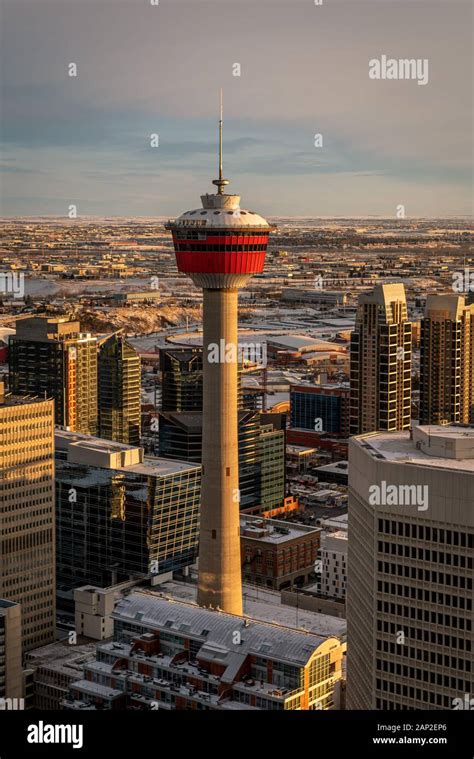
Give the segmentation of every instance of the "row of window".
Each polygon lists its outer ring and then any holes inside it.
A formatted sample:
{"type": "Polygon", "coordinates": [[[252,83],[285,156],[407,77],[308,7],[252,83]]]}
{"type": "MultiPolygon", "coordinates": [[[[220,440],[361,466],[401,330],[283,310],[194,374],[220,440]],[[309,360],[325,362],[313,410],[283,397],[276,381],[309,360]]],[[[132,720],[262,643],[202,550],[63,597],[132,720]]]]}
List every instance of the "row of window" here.
{"type": "MultiPolygon", "coordinates": [[[[403,632],[411,639],[445,647],[457,649],[469,652],[471,651],[471,638],[456,637],[456,636],[421,628],[412,627],[403,625],[403,632]]],[[[377,619],[377,631],[389,634],[395,637],[400,632],[400,624],[377,619]]]]}
{"type": "Polygon", "coordinates": [[[463,596],[456,596],[451,593],[446,594],[423,588],[385,582],[378,580],[377,587],[378,592],[388,594],[399,597],[410,598],[416,600],[439,605],[452,606],[450,607],[471,610],[472,608],[472,600],[463,596]]]}
{"type": "Polygon", "coordinates": [[[411,566],[378,561],[377,564],[377,571],[382,573],[395,575],[423,582],[427,582],[433,584],[440,584],[463,589],[472,590],[472,578],[449,574],[411,566]]]}
{"type": "Polygon", "coordinates": [[[474,533],[459,532],[454,530],[439,528],[406,522],[401,522],[384,519],[378,519],[378,531],[383,534],[402,536],[416,539],[445,544],[449,546],[474,547],[474,533]]]}
{"type": "Polygon", "coordinates": [[[395,656],[427,663],[441,667],[445,667],[450,669],[471,672],[472,668],[471,660],[467,658],[459,658],[447,654],[439,653],[431,649],[409,647],[402,644],[391,641],[377,639],[376,644],[377,652],[381,652],[395,656]]]}
{"type": "Polygon", "coordinates": [[[433,684],[441,687],[453,689],[462,693],[469,692],[472,684],[467,680],[457,678],[427,669],[421,669],[398,663],[377,659],[376,664],[377,671],[387,673],[401,677],[409,678],[412,681],[423,682],[433,684]]]}
{"type": "Polygon", "coordinates": [[[265,251],[267,247],[266,243],[264,244],[256,244],[252,243],[248,244],[232,244],[220,245],[204,243],[179,243],[177,246],[177,251],[182,252],[196,251],[211,252],[250,252],[265,251]]]}
{"type": "MultiPolygon", "coordinates": [[[[184,230],[175,230],[173,234],[175,240],[206,239],[208,235],[211,236],[211,232],[194,230],[188,228],[184,230]]],[[[242,237],[242,231],[239,235],[235,228],[229,230],[219,229],[218,232],[214,229],[212,235],[213,237],[218,236],[219,238],[226,237],[236,238],[237,237],[242,237]]],[[[252,233],[251,238],[260,240],[261,241],[268,241],[268,233],[252,233]]],[[[245,234],[246,238],[248,233],[245,234]]]]}
{"type": "Polygon", "coordinates": [[[407,619],[411,619],[425,622],[431,624],[435,624],[462,630],[470,631],[472,628],[472,620],[461,617],[453,616],[413,606],[406,606],[385,601],[377,600],[377,607],[378,612],[394,615],[407,619]]]}
{"type": "Polygon", "coordinates": [[[449,552],[445,553],[441,551],[433,551],[419,547],[379,541],[378,546],[379,553],[396,555],[427,562],[430,562],[452,566],[472,569],[473,563],[472,557],[468,557],[449,552]]]}
{"type": "MultiPolygon", "coordinates": [[[[437,693],[424,690],[410,686],[398,684],[395,690],[394,683],[390,683],[391,688],[390,691],[405,699],[409,699],[435,706],[445,710],[453,708],[452,697],[437,693]]],[[[405,710],[408,708],[405,702],[397,703],[391,700],[376,698],[376,708],[382,710],[405,710]]],[[[377,680],[377,689],[381,690],[381,680],[377,680]]],[[[383,688],[382,690],[387,690],[387,688],[383,688]]]]}

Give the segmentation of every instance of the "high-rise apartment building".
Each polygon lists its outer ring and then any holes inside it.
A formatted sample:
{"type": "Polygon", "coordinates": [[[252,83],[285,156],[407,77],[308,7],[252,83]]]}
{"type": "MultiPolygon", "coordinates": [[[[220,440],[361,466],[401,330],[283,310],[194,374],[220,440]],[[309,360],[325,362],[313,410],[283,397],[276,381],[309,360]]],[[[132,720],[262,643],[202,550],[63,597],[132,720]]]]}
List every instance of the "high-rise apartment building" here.
{"type": "Polygon", "coordinates": [[[452,709],[472,692],[474,665],[473,627],[474,467],[474,426],[416,426],[412,432],[373,433],[352,438],[349,447],[349,535],[347,608],[348,640],[347,705],[349,709],[452,709]]]}
{"type": "Polygon", "coordinates": [[[474,305],[467,306],[463,296],[453,294],[431,295],[427,298],[425,316],[421,323],[420,364],[420,424],[474,423],[474,305]]]}
{"type": "Polygon", "coordinates": [[[98,409],[99,437],[131,445],[139,445],[141,432],[141,373],[140,356],[123,335],[115,334],[98,341],[98,409]]]}
{"type": "Polygon", "coordinates": [[[81,332],[80,323],[67,317],[30,317],[16,321],[16,334],[10,337],[9,364],[9,385],[12,392],[20,395],[31,394],[54,399],[56,424],[71,430],[89,434],[97,434],[97,340],[88,333],[81,332]]]}
{"type": "Polygon", "coordinates": [[[409,429],[411,418],[411,380],[412,324],[408,320],[407,303],[403,284],[396,283],[375,286],[374,290],[359,297],[355,329],[351,335],[350,358],[350,431],[352,435],[379,430],[393,431],[409,429]]]}
{"type": "Polygon", "coordinates": [[[54,513],[54,407],[52,399],[31,399],[4,394],[3,383],[0,383],[0,598],[20,604],[23,652],[53,641],[55,629],[55,536],[54,513]]]}
{"type": "Polygon", "coordinates": [[[23,697],[22,643],[21,626],[21,608],[20,604],[0,598],[0,699],[17,699],[23,697]]]}
{"type": "Polygon", "coordinates": [[[143,449],[64,431],[56,431],[57,569],[58,601],[63,608],[72,610],[73,590],[86,584],[106,587],[134,576],[159,576],[194,564],[197,558],[201,465],[143,455],[143,449]]]}

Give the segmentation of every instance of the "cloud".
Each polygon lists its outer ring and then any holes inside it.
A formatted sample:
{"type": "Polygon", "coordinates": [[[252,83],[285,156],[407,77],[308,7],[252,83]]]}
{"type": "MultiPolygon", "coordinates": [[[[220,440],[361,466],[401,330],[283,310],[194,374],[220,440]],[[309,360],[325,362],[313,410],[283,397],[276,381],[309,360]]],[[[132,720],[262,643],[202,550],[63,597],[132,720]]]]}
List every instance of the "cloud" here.
{"type": "MultiPolygon", "coordinates": [[[[176,206],[201,192],[215,173],[218,91],[223,86],[225,109],[225,173],[240,184],[252,180],[263,197],[274,198],[277,181],[285,182],[285,192],[278,197],[294,207],[303,202],[302,187],[335,177],[346,182],[343,196],[370,206],[378,179],[383,192],[418,189],[420,209],[433,207],[433,193],[450,194],[464,209],[469,202],[472,130],[470,7],[461,0],[447,2],[327,0],[320,8],[307,1],[173,0],[154,7],[142,0],[3,0],[2,80],[3,142],[8,159],[3,194],[10,204],[29,197],[33,214],[46,195],[51,199],[80,191],[90,203],[100,188],[100,205],[122,206],[124,193],[141,198],[141,185],[168,196],[165,202],[176,206]],[[368,79],[368,60],[381,55],[430,58],[430,82],[425,88],[408,81],[375,82],[368,79]],[[314,133],[323,133],[324,150],[313,148],[314,133]],[[150,133],[160,135],[160,148],[149,148],[150,133]],[[78,77],[68,77],[68,63],[76,62],[78,77]],[[231,76],[234,62],[241,63],[241,77],[231,76]]],[[[341,196],[339,192],[328,196],[337,215],[341,196]]]]}

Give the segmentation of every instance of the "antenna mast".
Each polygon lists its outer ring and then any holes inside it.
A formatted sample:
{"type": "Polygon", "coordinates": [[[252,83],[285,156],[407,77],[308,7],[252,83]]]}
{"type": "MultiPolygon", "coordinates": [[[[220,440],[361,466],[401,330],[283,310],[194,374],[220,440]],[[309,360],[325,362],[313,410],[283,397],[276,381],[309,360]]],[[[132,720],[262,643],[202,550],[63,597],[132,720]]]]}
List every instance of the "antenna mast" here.
{"type": "Polygon", "coordinates": [[[223,161],[222,157],[223,153],[222,146],[223,120],[223,92],[221,87],[220,94],[220,109],[219,132],[219,177],[217,180],[213,180],[213,184],[217,186],[217,193],[221,195],[223,194],[224,188],[230,181],[223,178],[223,161]]]}

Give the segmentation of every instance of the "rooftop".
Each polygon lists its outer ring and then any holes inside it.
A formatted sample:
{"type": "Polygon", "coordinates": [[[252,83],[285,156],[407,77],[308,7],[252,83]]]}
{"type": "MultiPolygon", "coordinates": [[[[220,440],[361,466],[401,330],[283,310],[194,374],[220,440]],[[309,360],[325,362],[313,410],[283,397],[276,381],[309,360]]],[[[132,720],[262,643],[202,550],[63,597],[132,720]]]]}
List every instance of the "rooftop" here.
{"type": "Polygon", "coordinates": [[[336,350],[342,350],[343,346],[339,343],[335,343],[319,338],[313,338],[307,335],[289,334],[284,334],[280,335],[274,335],[268,336],[267,341],[269,345],[283,346],[289,349],[309,351],[314,350],[320,351],[325,349],[336,350]]]}
{"type": "Polygon", "coordinates": [[[230,664],[237,654],[239,658],[248,654],[260,654],[303,666],[317,649],[328,637],[282,626],[274,622],[270,623],[204,608],[178,600],[169,600],[152,593],[142,592],[134,592],[118,603],[112,615],[114,619],[136,621],[143,627],[153,630],[164,629],[185,634],[202,641],[200,655],[207,653],[208,659],[230,664]],[[234,643],[236,628],[240,633],[240,643],[234,643]]]}
{"type": "Polygon", "coordinates": [[[5,599],[0,598],[0,609],[5,608],[9,608],[17,606],[21,605],[17,602],[16,602],[5,599]]]}
{"type": "MultiPolygon", "coordinates": [[[[143,704],[155,700],[149,696],[149,689],[187,697],[199,701],[221,706],[231,703],[237,705],[229,708],[248,708],[241,702],[233,702],[214,691],[218,682],[231,683],[247,654],[239,651],[230,655],[226,670],[221,677],[203,669],[202,662],[214,658],[216,653],[220,653],[224,662],[227,651],[225,647],[204,643],[198,654],[199,659],[177,660],[175,654],[148,653],[125,642],[99,643],[97,648],[100,655],[112,659],[114,663],[106,663],[102,661],[95,661],[85,665],[85,671],[100,675],[113,676],[117,684],[133,698],[138,698],[143,704]],[[136,664],[158,666],[162,675],[158,678],[136,671],[136,664]],[[190,681],[176,682],[183,674],[209,685],[211,690],[201,690],[190,681]],[[136,691],[134,684],[145,686],[143,690],[136,691]]],[[[234,689],[261,694],[279,699],[284,698],[290,691],[286,688],[278,688],[273,684],[249,678],[234,684],[234,689]]]]}
{"type": "Polygon", "coordinates": [[[23,406],[36,403],[52,402],[52,399],[47,397],[35,395],[14,395],[10,393],[3,394],[3,383],[0,381],[0,409],[7,407],[23,406]]]}
{"type": "Polygon", "coordinates": [[[113,699],[122,697],[125,695],[122,691],[108,687],[92,681],[81,679],[82,680],[75,681],[73,685],[73,689],[82,693],[96,697],[107,699],[113,699]]]}
{"type": "Polygon", "coordinates": [[[70,645],[68,637],[64,639],[30,651],[27,655],[27,664],[35,667],[50,668],[65,675],[75,678],[82,675],[83,666],[85,662],[95,659],[96,645],[98,641],[79,642],[75,645],[70,645]]]}
{"type": "Polygon", "coordinates": [[[327,473],[331,473],[340,474],[344,475],[348,473],[348,461],[339,461],[323,465],[315,468],[315,471],[321,474],[327,473]]]}
{"type": "Polygon", "coordinates": [[[309,533],[317,532],[319,528],[300,524],[280,521],[273,519],[264,519],[260,517],[255,517],[241,513],[240,517],[241,537],[254,539],[276,545],[297,539],[309,533]]]}
{"type": "Polygon", "coordinates": [[[398,432],[377,432],[357,436],[351,439],[351,444],[361,446],[378,459],[392,462],[439,468],[460,470],[474,473],[474,426],[454,425],[443,426],[433,425],[414,427],[412,433],[408,431],[398,432]]]}
{"type": "MultiPolygon", "coordinates": [[[[244,614],[253,619],[287,628],[310,632],[323,637],[342,636],[346,634],[346,621],[342,619],[314,612],[299,610],[282,603],[280,592],[253,585],[243,584],[244,614]]],[[[195,606],[196,590],[196,585],[187,583],[170,580],[157,587],[156,593],[171,600],[184,601],[195,606]]]]}
{"type": "Polygon", "coordinates": [[[68,456],[68,463],[106,469],[111,469],[157,477],[166,476],[194,470],[201,465],[176,460],[150,456],[143,456],[143,449],[79,433],[55,429],[55,448],[60,451],[66,451],[68,456]]]}

